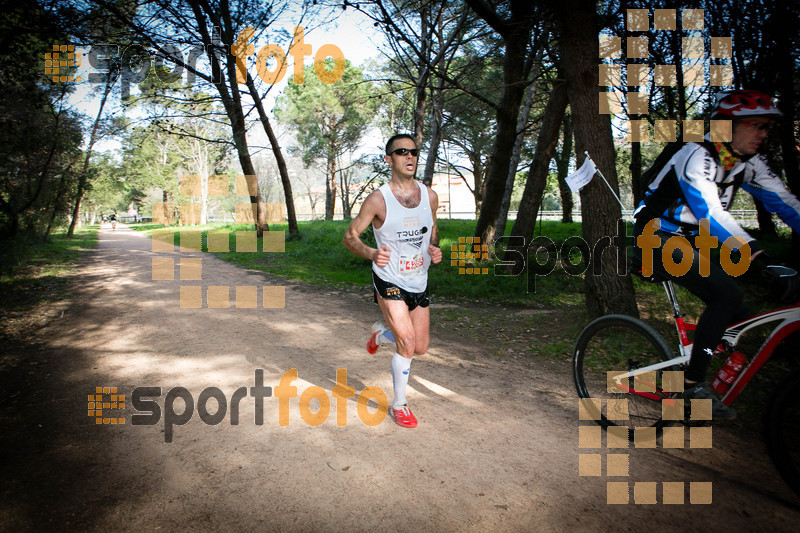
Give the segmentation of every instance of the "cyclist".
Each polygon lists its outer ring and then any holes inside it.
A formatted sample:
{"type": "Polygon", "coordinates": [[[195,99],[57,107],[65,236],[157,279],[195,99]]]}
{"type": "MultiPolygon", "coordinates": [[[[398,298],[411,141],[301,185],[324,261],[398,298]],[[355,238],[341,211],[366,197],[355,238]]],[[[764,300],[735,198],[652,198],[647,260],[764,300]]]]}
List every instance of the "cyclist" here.
{"type": "MultiPolygon", "coordinates": [[[[728,325],[749,317],[740,287],[719,264],[711,263],[707,275],[701,275],[701,255],[693,237],[686,240],[692,244],[690,268],[686,274],[677,276],[670,273],[663,263],[662,254],[666,240],[675,235],[690,237],[697,235],[701,219],[708,221],[708,232],[722,244],[730,236],[738,237],[749,245],[750,263],[770,282],[784,284],[784,295],[788,295],[798,282],[796,274],[793,278],[778,278],[769,267],[771,261],[756,241],[736,222],[728,211],[740,187],[762,202],[769,212],[778,214],[795,232],[800,232],[800,201],[786,189],[781,181],[770,169],[764,157],[757,153],[775,120],[782,116],[769,95],[754,90],[737,90],[718,93],[711,119],[732,121],[732,137],[730,142],[713,142],[716,154],[700,143],[687,143],[664,165],[646,191],[644,199],[635,212],[633,260],[641,262],[643,250],[653,254],[653,272],[656,279],[670,279],[697,295],[707,305],[698,321],[689,364],[685,374],[684,399],[712,399],[712,418],[716,420],[735,419],[735,411],[718,400],[705,382],[709,362],[728,325]]],[[[684,251],[671,245],[674,265],[682,264],[684,251]]]]}

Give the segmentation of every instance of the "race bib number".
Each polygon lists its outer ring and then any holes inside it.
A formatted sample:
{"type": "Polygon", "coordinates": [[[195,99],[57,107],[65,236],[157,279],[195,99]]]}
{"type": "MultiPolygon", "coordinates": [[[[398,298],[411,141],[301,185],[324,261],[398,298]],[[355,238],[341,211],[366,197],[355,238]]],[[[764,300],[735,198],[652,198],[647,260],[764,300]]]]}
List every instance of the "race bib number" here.
{"type": "Polygon", "coordinates": [[[412,276],[419,272],[423,266],[424,262],[424,259],[421,253],[420,254],[408,255],[400,255],[399,271],[400,275],[408,276],[412,276]]]}

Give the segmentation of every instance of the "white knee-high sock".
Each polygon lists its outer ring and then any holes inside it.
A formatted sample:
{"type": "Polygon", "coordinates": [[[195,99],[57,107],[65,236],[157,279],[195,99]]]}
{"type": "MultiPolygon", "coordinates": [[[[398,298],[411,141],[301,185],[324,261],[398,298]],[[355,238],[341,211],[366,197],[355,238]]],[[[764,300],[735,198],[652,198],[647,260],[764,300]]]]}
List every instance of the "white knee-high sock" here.
{"type": "Polygon", "coordinates": [[[398,353],[395,353],[391,363],[391,368],[393,380],[394,396],[393,406],[399,406],[407,403],[405,392],[409,377],[410,367],[412,359],[404,357],[398,353]]]}

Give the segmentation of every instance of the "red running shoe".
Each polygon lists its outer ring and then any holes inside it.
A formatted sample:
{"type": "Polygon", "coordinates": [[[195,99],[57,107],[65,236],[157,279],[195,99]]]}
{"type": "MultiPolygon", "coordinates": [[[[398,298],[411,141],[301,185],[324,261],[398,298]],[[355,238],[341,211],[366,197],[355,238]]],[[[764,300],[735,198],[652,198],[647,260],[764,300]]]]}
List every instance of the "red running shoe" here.
{"type": "Polygon", "coordinates": [[[376,341],[377,336],[388,330],[381,322],[375,322],[372,327],[373,332],[370,338],[367,343],[366,348],[369,354],[375,354],[380,346],[376,341]]]}
{"type": "Polygon", "coordinates": [[[417,426],[417,420],[410,410],[407,403],[399,407],[390,407],[389,411],[396,423],[402,427],[413,428],[417,426]]]}

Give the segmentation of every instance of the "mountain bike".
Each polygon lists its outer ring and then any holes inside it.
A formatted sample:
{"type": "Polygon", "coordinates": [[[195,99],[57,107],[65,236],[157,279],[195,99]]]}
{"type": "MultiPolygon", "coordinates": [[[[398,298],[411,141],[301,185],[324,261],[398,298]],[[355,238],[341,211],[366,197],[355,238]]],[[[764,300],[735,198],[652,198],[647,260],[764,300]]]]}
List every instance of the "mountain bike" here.
{"type": "MultiPolygon", "coordinates": [[[[634,428],[655,427],[657,438],[666,424],[677,422],[692,425],[691,402],[679,403],[683,386],[682,371],[689,361],[692,347],[690,334],[697,326],[684,320],[671,281],[664,281],[663,285],[671,307],[678,338],[677,355],[660,334],[645,322],[631,316],[614,314],[601,317],[588,324],[579,335],[573,354],[573,377],[579,398],[600,400],[599,406],[591,401],[584,403],[592,419],[603,428],[611,426],[628,426],[628,438],[634,440],[634,428]],[[676,406],[685,408],[681,420],[665,420],[663,414],[676,406]]],[[[770,457],[783,478],[796,493],[800,496],[800,367],[777,386],[769,404],[765,419],[765,437],[770,457]]],[[[800,303],[759,314],[731,326],[726,330],[714,356],[726,358],[734,351],[743,335],[754,328],[768,324],[777,323],[754,357],[749,358],[720,400],[729,407],[782,341],[800,329],[800,303]]]]}

